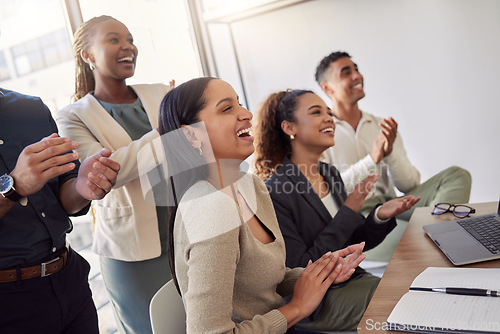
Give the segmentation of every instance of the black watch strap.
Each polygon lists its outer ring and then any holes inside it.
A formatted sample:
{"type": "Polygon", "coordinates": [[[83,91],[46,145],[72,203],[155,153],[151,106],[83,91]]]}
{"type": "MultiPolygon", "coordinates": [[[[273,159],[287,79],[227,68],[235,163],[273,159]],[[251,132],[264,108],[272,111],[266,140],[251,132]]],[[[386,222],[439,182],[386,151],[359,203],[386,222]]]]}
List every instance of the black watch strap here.
{"type": "Polygon", "coordinates": [[[9,174],[5,173],[4,175],[0,176],[2,186],[1,195],[6,198],[14,202],[18,202],[19,200],[23,198],[23,196],[22,196],[16,192],[14,185],[14,179],[9,174]],[[5,189],[5,186],[7,186],[7,189],[5,189]],[[8,183],[5,182],[7,181],[8,183]]]}
{"type": "Polygon", "coordinates": [[[13,187],[8,193],[4,194],[5,197],[14,202],[18,202],[19,200],[23,198],[23,196],[19,195],[15,190],[13,187]]]}

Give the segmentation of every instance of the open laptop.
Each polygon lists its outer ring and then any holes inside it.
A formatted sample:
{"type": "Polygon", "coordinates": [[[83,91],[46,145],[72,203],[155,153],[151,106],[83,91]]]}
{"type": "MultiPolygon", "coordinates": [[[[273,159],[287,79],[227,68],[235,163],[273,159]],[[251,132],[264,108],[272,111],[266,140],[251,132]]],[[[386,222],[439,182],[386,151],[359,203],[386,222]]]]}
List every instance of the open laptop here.
{"type": "Polygon", "coordinates": [[[428,225],[423,227],[426,233],[449,259],[456,266],[489,260],[500,259],[500,199],[497,213],[471,217],[428,225]],[[477,226],[482,224],[482,228],[477,226]]]}

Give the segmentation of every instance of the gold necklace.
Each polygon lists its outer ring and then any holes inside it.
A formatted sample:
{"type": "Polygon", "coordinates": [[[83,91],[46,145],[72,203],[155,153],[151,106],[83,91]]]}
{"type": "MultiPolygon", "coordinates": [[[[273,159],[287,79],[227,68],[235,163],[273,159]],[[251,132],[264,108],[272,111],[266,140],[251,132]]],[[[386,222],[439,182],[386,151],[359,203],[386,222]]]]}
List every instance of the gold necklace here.
{"type": "Polygon", "coordinates": [[[318,181],[323,181],[322,179],[322,175],[318,173],[315,177],[310,177],[306,176],[306,177],[311,184],[312,184],[318,181]]]}

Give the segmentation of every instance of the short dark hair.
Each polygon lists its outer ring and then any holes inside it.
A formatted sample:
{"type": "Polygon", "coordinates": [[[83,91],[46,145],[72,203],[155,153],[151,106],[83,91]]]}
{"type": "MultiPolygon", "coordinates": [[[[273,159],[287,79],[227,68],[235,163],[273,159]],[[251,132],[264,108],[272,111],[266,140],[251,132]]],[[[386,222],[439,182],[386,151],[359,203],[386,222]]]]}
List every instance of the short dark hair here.
{"type": "Polygon", "coordinates": [[[321,82],[325,81],[325,73],[328,69],[330,64],[341,58],[346,57],[351,58],[351,56],[346,52],[340,51],[336,51],[323,58],[319,64],[316,69],[315,78],[318,84],[321,84],[321,82]]]}

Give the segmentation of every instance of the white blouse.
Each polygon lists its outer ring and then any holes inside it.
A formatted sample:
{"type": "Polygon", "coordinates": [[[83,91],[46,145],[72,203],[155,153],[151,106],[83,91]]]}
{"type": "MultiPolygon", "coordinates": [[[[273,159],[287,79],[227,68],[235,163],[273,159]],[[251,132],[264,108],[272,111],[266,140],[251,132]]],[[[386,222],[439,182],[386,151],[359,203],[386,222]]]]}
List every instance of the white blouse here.
{"type": "Polygon", "coordinates": [[[335,202],[333,197],[331,193],[328,193],[328,195],[322,198],[322,202],[332,217],[334,217],[338,211],[339,209],[336,203],[335,202]]]}

